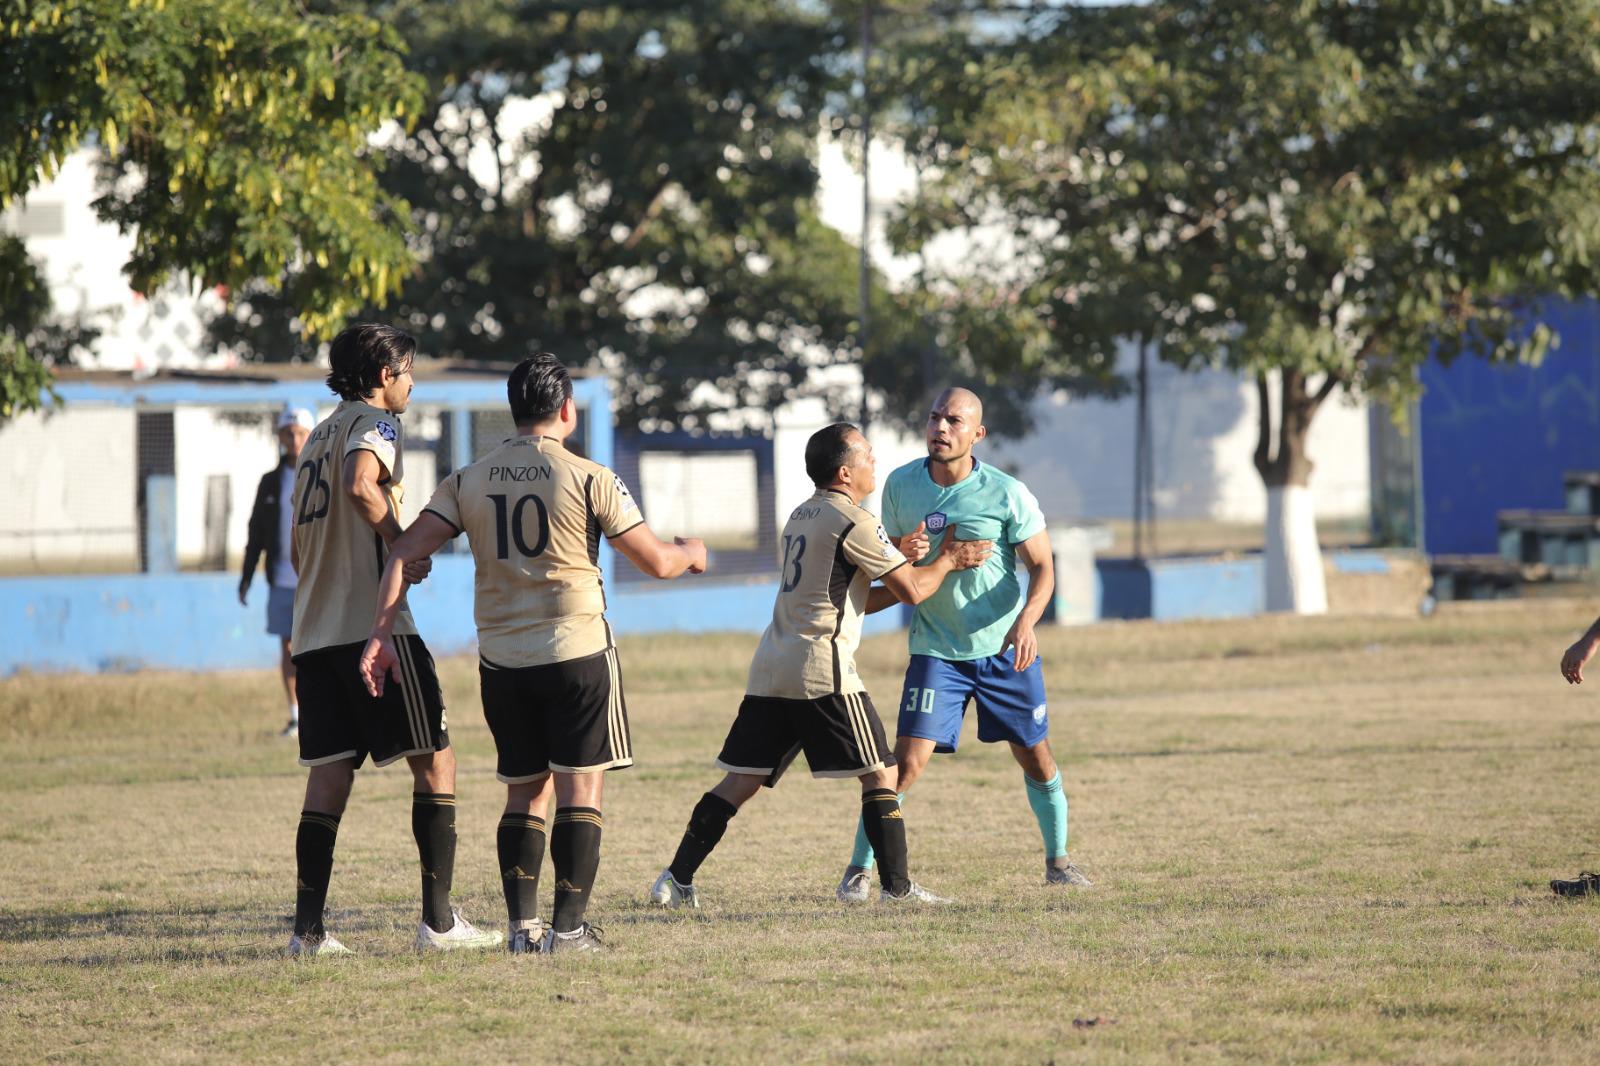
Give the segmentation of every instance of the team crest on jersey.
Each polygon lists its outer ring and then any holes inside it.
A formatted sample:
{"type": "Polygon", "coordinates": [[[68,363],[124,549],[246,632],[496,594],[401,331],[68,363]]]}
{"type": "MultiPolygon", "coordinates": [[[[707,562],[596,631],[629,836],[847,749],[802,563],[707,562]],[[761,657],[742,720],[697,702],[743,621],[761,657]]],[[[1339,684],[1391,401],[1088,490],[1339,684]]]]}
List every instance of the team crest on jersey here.
{"type": "Polygon", "coordinates": [[[948,522],[947,515],[942,512],[934,512],[926,515],[924,520],[927,531],[931,533],[941,533],[946,527],[948,522]]]}
{"type": "Polygon", "coordinates": [[[616,488],[619,494],[627,504],[636,506],[626,485],[620,475],[613,474],[616,488]]]}
{"type": "Polygon", "coordinates": [[[378,420],[374,424],[374,430],[386,441],[391,443],[395,441],[397,436],[397,431],[394,425],[386,421],[378,420]]]}

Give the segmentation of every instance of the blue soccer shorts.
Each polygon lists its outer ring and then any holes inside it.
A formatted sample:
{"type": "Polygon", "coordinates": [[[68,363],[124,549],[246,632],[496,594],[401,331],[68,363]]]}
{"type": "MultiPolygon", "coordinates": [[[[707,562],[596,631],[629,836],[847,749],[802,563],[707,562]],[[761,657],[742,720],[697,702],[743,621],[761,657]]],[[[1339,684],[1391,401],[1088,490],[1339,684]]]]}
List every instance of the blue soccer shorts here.
{"type": "Polygon", "coordinates": [[[979,741],[987,743],[1005,741],[1031,748],[1048,737],[1048,719],[1041,661],[1037,658],[1025,671],[1014,671],[1014,648],[999,655],[972,660],[947,660],[925,655],[912,655],[906,674],[898,719],[898,736],[934,740],[936,753],[953,753],[957,747],[967,702],[976,701],[979,741]]]}

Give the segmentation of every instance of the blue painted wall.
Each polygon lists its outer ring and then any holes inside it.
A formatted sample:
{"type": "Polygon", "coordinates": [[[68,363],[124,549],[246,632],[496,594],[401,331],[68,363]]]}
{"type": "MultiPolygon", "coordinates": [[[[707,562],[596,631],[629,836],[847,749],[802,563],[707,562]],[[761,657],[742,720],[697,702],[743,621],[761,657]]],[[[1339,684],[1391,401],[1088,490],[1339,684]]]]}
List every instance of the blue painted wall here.
{"type": "Polygon", "coordinates": [[[1538,316],[1560,334],[1560,347],[1549,353],[1541,366],[1494,365],[1478,358],[1462,357],[1447,367],[1431,361],[1422,368],[1423,396],[1419,414],[1422,467],[1424,546],[1429,554],[1494,553],[1497,549],[1496,511],[1519,508],[1561,510],[1564,504],[1561,476],[1566,469],[1600,469],[1600,304],[1592,300],[1574,304],[1550,303],[1538,316]]]}
{"type": "Polygon", "coordinates": [[[1263,581],[1262,560],[1258,555],[1236,559],[1197,558],[1107,559],[1098,560],[1101,590],[1100,618],[1113,619],[1146,618],[1169,621],[1199,618],[1247,617],[1263,612],[1263,581]]]}
{"type": "MultiPolygon", "coordinates": [[[[266,588],[258,579],[244,608],[236,600],[237,575],[220,572],[200,574],[19,578],[0,581],[0,617],[6,620],[0,644],[0,677],[20,670],[89,672],[140,669],[208,670],[270,667],[278,661],[277,640],[265,633],[266,588]]],[[[776,575],[769,581],[738,583],[690,576],[623,592],[610,587],[608,616],[619,635],[671,631],[762,631],[771,617],[776,575]]],[[[440,655],[471,652],[476,646],[472,612],[473,589],[471,556],[439,555],[429,580],[411,590],[409,599],[419,627],[430,648],[440,655]]],[[[890,610],[866,619],[866,633],[890,632],[904,625],[900,612],[890,610]]]]}

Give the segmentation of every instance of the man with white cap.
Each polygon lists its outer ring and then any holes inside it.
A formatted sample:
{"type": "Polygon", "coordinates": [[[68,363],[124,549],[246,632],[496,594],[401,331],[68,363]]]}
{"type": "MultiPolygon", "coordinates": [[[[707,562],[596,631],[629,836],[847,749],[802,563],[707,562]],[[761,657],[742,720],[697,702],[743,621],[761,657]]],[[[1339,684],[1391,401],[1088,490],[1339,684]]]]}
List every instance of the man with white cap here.
{"type": "Polygon", "coordinates": [[[267,632],[281,639],[280,667],[288,705],[288,723],[281,735],[288,737],[298,736],[299,722],[295,667],[292,660],[290,640],[297,576],[289,552],[293,518],[293,490],[300,453],[315,424],[313,414],[305,408],[288,406],[276,415],[275,428],[280,447],[279,464],[261,478],[249,521],[242,576],[238,592],[240,603],[244,605],[260,555],[265,554],[265,575],[268,581],[267,632]]]}

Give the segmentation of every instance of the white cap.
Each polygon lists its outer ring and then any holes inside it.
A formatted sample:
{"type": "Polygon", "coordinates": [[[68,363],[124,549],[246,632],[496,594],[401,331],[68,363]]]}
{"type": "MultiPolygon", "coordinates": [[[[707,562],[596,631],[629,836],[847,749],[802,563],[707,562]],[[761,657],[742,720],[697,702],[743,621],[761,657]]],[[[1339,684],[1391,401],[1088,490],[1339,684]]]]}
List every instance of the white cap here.
{"type": "Polygon", "coordinates": [[[283,409],[278,415],[275,422],[275,431],[292,426],[299,426],[309,430],[313,428],[315,424],[313,414],[305,408],[289,406],[283,409]]]}

